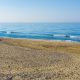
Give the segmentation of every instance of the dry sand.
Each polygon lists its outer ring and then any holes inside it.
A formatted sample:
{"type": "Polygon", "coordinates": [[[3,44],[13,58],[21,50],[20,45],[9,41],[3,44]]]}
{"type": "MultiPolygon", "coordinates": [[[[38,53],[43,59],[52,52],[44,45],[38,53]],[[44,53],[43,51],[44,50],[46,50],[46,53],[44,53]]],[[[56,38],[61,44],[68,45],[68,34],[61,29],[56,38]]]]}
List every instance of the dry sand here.
{"type": "MultiPolygon", "coordinates": [[[[67,47],[69,47],[70,50],[69,51],[67,51],[67,48],[64,45],[62,45],[63,43],[60,42],[58,42],[58,44],[60,43],[60,45],[56,45],[57,48],[59,46],[60,47],[61,44],[61,48],[63,46],[64,48],[66,48],[66,49],[63,49],[62,48],[60,49],[60,53],[58,49],[57,50],[55,50],[55,47],[51,45],[52,43],[49,42],[48,43],[44,41],[33,41],[33,40],[30,41],[30,40],[27,41],[27,40],[20,40],[20,41],[19,40],[15,40],[15,39],[0,39],[0,80],[80,80],[80,54],[79,54],[79,51],[80,51],[80,44],[79,43],[66,43],[64,42],[64,44],[66,44],[67,45],[68,44],[68,46],[67,47]],[[43,47],[42,49],[41,45],[44,44],[44,42],[45,42],[45,44],[47,44],[47,46],[45,46],[46,48],[43,47]],[[74,49],[78,51],[75,51],[70,49],[74,49]],[[72,46],[73,48],[69,47],[69,45],[72,46]],[[77,49],[76,48],[74,48],[74,46],[77,47],[77,49]],[[31,46],[31,45],[34,45],[34,46],[31,46]],[[24,47],[23,44],[25,45],[24,47]],[[50,45],[48,45],[49,43],[50,45]],[[35,47],[35,45],[37,46],[35,47]],[[64,50],[64,51],[61,51],[64,50]],[[38,45],[38,44],[40,44],[38,45]],[[26,46],[26,45],[28,45],[26,46]],[[39,46],[40,45],[40,47],[39,46]],[[26,45],[25,45],[26,44],[26,45]],[[38,47],[37,47],[38,46],[38,47]]],[[[54,43],[57,43],[57,42],[53,42],[53,45],[54,43]]]]}

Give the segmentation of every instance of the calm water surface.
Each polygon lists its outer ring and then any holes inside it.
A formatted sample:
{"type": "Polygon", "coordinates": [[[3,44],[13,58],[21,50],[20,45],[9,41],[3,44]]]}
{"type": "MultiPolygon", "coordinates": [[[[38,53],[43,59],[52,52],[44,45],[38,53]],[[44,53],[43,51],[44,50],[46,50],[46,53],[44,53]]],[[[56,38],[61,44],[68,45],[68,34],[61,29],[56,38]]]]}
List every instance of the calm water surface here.
{"type": "Polygon", "coordinates": [[[75,41],[80,42],[80,23],[0,23],[0,36],[1,38],[5,37],[16,38],[23,38],[38,39],[53,40],[60,40],[71,41],[75,41]]]}

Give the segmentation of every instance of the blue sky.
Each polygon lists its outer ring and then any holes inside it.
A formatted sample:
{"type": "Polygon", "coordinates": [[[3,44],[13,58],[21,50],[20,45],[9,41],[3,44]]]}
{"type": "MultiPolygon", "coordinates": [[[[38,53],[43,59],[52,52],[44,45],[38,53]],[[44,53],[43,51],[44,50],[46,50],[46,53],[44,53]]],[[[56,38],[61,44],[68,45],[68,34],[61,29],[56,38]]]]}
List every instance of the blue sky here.
{"type": "Polygon", "coordinates": [[[0,22],[80,22],[80,0],[0,0],[0,22]]]}

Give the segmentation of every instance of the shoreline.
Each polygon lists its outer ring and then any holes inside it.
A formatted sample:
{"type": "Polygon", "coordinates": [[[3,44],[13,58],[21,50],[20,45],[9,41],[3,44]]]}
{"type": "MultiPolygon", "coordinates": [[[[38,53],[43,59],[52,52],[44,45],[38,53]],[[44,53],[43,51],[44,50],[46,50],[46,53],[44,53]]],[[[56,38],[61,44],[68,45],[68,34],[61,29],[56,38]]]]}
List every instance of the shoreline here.
{"type": "Polygon", "coordinates": [[[55,40],[43,39],[39,39],[27,38],[17,38],[5,37],[1,37],[0,39],[9,39],[22,40],[29,40],[36,41],[40,41],[53,42],[60,42],[73,43],[80,44],[80,42],[76,41],[66,40],[55,40]]]}
{"type": "Polygon", "coordinates": [[[74,42],[60,41],[47,40],[33,39],[25,39],[15,38],[17,39],[13,38],[2,38],[1,37],[0,42],[6,44],[10,46],[10,45],[13,46],[17,46],[25,48],[28,48],[36,50],[40,50],[49,51],[47,50],[52,51],[57,52],[55,51],[62,52],[75,53],[80,53],[80,43],[74,42]]]}

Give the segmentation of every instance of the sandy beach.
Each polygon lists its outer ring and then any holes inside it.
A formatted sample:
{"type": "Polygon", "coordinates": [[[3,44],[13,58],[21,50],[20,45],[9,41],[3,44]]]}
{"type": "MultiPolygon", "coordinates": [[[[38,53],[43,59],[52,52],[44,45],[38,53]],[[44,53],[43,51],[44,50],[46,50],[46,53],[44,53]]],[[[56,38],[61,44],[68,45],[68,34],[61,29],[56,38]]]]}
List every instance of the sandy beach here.
{"type": "Polygon", "coordinates": [[[3,38],[1,38],[0,41],[0,80],[80,80],[80,43],[67,42],[63,42],[59,41],[60,42],[54,41],[36,40],[22,39],[24,40],[20,39],[3,38]]]}

